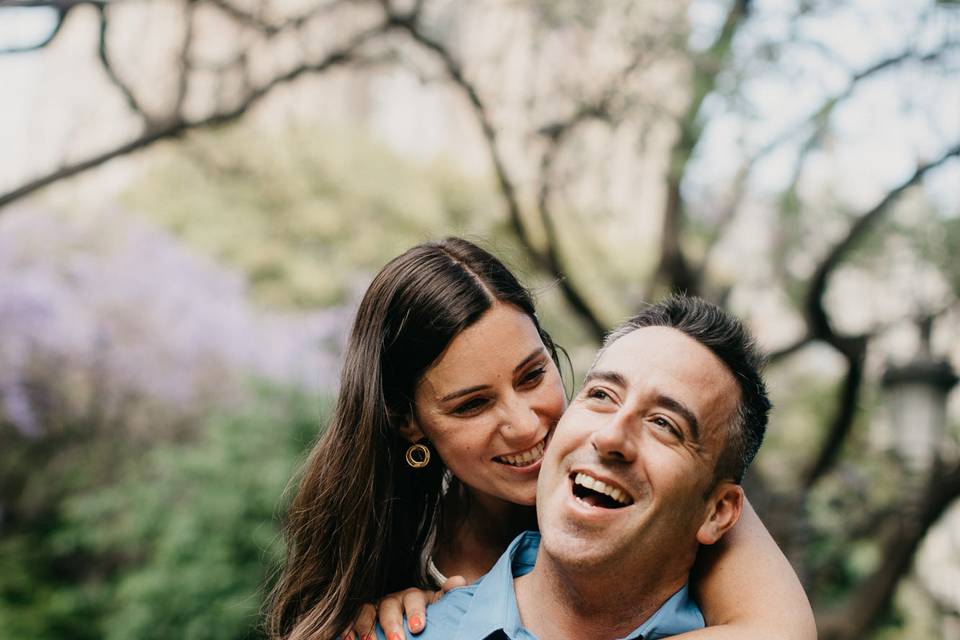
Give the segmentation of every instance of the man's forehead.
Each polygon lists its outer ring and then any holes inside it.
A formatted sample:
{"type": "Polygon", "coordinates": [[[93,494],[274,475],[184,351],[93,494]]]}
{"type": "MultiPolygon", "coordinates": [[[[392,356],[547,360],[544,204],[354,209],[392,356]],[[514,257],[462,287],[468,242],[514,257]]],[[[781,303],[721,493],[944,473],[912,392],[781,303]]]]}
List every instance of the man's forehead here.
{"type": "Polygon", "coordinates": [[[639,328],[623,336],[607,346],[591,370],[613,372],[621,376],[626,386],[639,388],[655,385],[658,392],[681,396],[698,408],[709,409],[711,404],[720,399],[731,397],[735,401],[739,396],[739,389],[732,374],[726,366],[710,349],[679,330],[667,327],[654,326],[639,328]]]}
{"type": "Polygon", "coordinates": [[[604,348],[596,362],[596,368],[609,368],[607,364],[616,363],[626,367],[636,364],[641,365],[652,360],[680,371],[685,368],[683,363],[692,358],[705,361],[710,360],[725,368],[722,362],[706,347],[680,330],[669,327],[657,326],[650,326],[636,329],[622,336],[604,348]]]}

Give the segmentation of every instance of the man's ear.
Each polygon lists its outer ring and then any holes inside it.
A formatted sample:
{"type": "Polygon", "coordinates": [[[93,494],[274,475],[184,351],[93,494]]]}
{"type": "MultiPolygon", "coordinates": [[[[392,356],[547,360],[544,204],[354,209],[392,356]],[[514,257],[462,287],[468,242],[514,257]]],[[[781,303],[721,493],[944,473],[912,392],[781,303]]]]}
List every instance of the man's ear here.
{"type": "Polygon", "coordinates": [[[425,438],[425,436],[420,427],[415,417],[411,414],[406,420],[406,421],[398,430],[401,436],[412,444],[416,443],[425,438]]]}
{"type": "Polygon", "coordinates": [[[719,482],[710,494],[708,501],[706,518],[697,532],[697,539],[700,544],[710,545],[716,543],[740,518],[743,507],[744,494],[741,486],[725,479],[719,482]]]}

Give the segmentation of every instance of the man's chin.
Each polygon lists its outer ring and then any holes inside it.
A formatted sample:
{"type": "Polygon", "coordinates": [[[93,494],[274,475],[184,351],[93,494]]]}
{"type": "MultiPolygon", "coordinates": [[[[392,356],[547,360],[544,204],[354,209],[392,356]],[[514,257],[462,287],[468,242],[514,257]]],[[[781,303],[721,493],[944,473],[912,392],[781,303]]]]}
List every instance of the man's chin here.
{"type": "Polygon", "coordinates": [[[615,563],[617,542],[621,538],[605,527],[584,526],[580,523],[567,521],[562,523],[554,521],[541,528],[541,548],[559,563],[572,570],[579,568],[595,569],[615,563]]]}
{"type": "Polygon", "coordinates": [[[619,554],[601,539],[593,537],[556,536],[552,538],[548,536],[541,542],[541,548],[545,558],[549,558],[551,563],[560,568],[567,573],[583,573],[593,575],[608,575],[611,570],[615,569],[618,563],[619,554]]]}

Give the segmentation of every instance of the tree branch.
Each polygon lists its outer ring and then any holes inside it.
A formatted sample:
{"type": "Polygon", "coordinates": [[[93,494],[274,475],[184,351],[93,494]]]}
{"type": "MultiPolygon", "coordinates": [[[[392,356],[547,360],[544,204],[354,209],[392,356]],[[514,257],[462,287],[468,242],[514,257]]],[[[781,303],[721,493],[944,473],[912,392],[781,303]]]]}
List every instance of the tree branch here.
{"type": "MultiPolygon", "coordinates": [[[[559,247],[559,241],[551,205],[554,168],[561,149],[577,128],[589,121],[601,121],[611,124],[620,120],[622,115],[611,110],[611,104],[618,91],[641,64],[650,50],[638,48],[636,53],[626,65],[615,74],[613,79],[600,93],[596,100],[583,103],[566,119],[550,123],[538,129],[538,133],[546,139],[547,145],[540,162],[537,212],[546,236],[545,262],[549,271],[559,275],[563,270],[559,247]]],[[[607,329],[568,278],[562,276],[559,280],[562,289],[570,304],[584,320],[592,336],[599,343],[604,339],[607,329]]]]}
{"type": "Polygon", "coordinates": [[[944,152],[939,158],[919,166],[909,178],[891,190],[873,207],[858,218],[849,229],[845,237],[830,250],[815,270],[807,297],[806,305],[808,325],[815,336],[842,350],[839,338],[831,326],[824,307],[823,300],[829,277],[856,242],[860,240],[887,211],[893,202],[908,189],[918,183],[930,171],[940,166],[952,158],[960,156],[960,142],[944,152]]]}
{"type": "Polygon", "coordinates": [[[847,598],[844,604],[832,612],[819,616],[820,636],[824,640],[858,640],[867,636],[881,616],[889,607],[901,579],[910,571],[916,551],[929,530],[940,518],[948,507],[960,496],[960,465],[955,465],[951,468],[932,473],[919,500],[918,509],[910,508],[901,509],[898,525],[884,542],[880,566],[847,598]]]}
{"type": "Polygon", "coordinates": [[[542,262],[542,254],[535,247],[523,223],[521,210],[516,194],[516,188],[509,176],[497,144],[497,134],[488,114],[486,107],[473,84],[466,79],[459,64],[443,45],[420,31],[416,23],[407,16],[389,14],[390,18],[395,26],[405,31],[417,43],[434,54],[442,63],[448,76],[466,97],[480,125],[491,159],[499,187],[506,202],[511,225],[522,244],[536,257],[542,262]]]}
{"type": "Polygon", "coordinates": [[[110,0],[4,0],[0,6],[0,10],[6,9],[41,8],[52,8],[58,10],[63,10],[68,12],[77,6],[85,4],[96,5],[101,5],[105,4],[110,0]]]}
{"type": "MultiPolygon", "coordinates": [[[[578,124],[593,118],[603,119],[608,116],[604,105],[593,105],[578,110],[570,119],[541,130],[548,139],[548,145],[541,159],[540,172],[540,186],[538,190],[537,207],[538,214],[546,234],[546,247],[545,260],[548,270],[556,275],[563,271],[559,251],[559,242],[551,208],[550,199],[552,188],[552,176],[555,162],[563,142],[578,124]]],[[[602,342],[607,329],[573,285],[568,277],[559,277],[560,285],[570,305],[575,308],[579,316],[583,319],[595,341],[602,342]]]]}
{"type": "Polygon", "coordinates": [[[806,346],[813,341],[813,336],[806,334],[794,342],[768,354],[767,361],[769,364],[773,364],[792,355],[806,346]]]}
{"type": "Polygon", "coordinates": [[[680,188],[690,159],[701,135],[701,127],[698,120],[699,112],[706,97],[714,90],[719,73],[729,56],[734,36],[748,14],[749,0],[735,0],[732,4],[719,35],[709,50],[695,63],[692,81],[693,94],[679,122],[679,136],[670,153],[667,180],[667,199],[662,223],[660,261],[655,272],[647,298],[652,300],[655,289],[661,284],[673,291],[682,291],[692,294],[699,292],[700,284],[683,251],[681,241],[685,224],[686,208],[680,188]]]}
{"type": "Polygon", "coordinates": [[[32,180],[0,195],[0,209],[58,181],[77,175],[101,165],[111,160],[145,148],[161,140],[173,138],[191,130],[226,124],[236,120],[278,86],[287,84],[306,74],[324,72],[334,67],[350,62],[354,55],[354,51],[376,35],[383,33],[390,25],[381,24],[360,33],[345,46],[332,52],[319,62],[297,66],[286,73],[251,91],[241,103],[234,108],[194,121],[179,119],[145,132],[136,138],[80,161],[67,165],[32,180]]]}
{"type": "Polygon", "coordinates": [[[56,22],[51,32],[46,38],[35,44],[21,47],[0,48],[0,55],[24,53],[36,51],[44,48],[53,42],[57,36],[61,31],[62,27],[69,12],[75,5],[68,6],[70,7],[56,9],[57,15],[56,22]]]}
{"type": "Polygon", "coordinates": [[[827,434],[813,463],[802,476],[802,486],[809,490],[835,463],[852,428],[854,419],[857,413],[860,388],[863,379],[867,340],[866,336],[844,339],[842,352],[847,362],[847,370],[843,379],[834,414],[828,427],[827,434]]]}
{"type": "Polygon", "coordinates": [[[849,82],[843,91],[825,100],[818,109],[799,122],[787,128],[760,147],[741,165],[734,179],[730,197],[719,217],[712,234],[708,237],[705,256],[695,276],[697,282],[703,281],[714,247],[721,235],[721,231],[735,218],[746,191],[746,186],[750,176],[759,162],[804,131],[808,131],[798,154],[789,190],[794,189],[801,175],[804,159],[813,150],[826,134],[832,114],[837,106],[852,95],[858,84],[890,68],[909,61],[925,63],[936,61],[955,45],[949,43],[936,50],[922,55],[911,49],[881,60],[851,75],[849,82]]]}
{"type": "Polygon", "coordinates": [[[109,58],[107,43],[107,34],[109,23],[106,3],[97,6],[99,22],[98,55],[103,69],[108,79],[121,94],[131,111],[139,115],[149,129],[153,121],[141,106],[131,90],[117,75],[109,58]]]}
{"type": "Polygon", "coordinates": [[[185,7],[185,27],[183,40],[178,59],[178,67],[179,73],[172,113],[176,115],[181,114],[189,87],[189,77],[191,68],[190,55],[194,32],[194,13],[196,0],[187,0],[185,7]]]}
{"type": "Polygon", "coordinates": [[[828,252],[815,271],[807,294],[805,317],[811,339],[821,340],[830,345],[843,355],[847,362],[847,372],[843,381],[836,411],[818,455],[810,469],[804,476],[804,486],[810,488],[828,471],[835,461],[850,430],[855,416],[863,374],[863,363],[868,335],[844,336],[836,333],[830,322],[824,303],[824,297],[830,276],[853,246],[889,209],[894,201],[904,192],[917,183],[930,171],[940,166],[952,157],[960,156],[960,144],[956,144],[934,161],[920,165],[909,178],[891,190],[873,207],[862,215],[853,223],[845,236],[828,252]]]}
{"type": "Polygon", "coordinates": [[[467,99],[480,126],[491,159],[499,189],[505,201],[511,226],[519,241],[539,266],[558,280],[566,300],[570,307],[584,323],[595,339],[600,340],[606,331],[606,327],[562,270],[555,247],[556,237],[549,220],[547,218],[548,248],[546,253],[536,247],[523,221],[523,216],[516,189],[499,150],[497,133],[490,118],[488,110],[475,86],[466,78],[460,65],[444,45],[421,32],[414,16],[390,13],[389,3],[384,3],[392,24],[408,34],[412,40],[436,56],[442,64],[449,78],[461,91],[467,99]]]}
{"type": "Polygon", "coordinates": [[[955,45],[949,43],[939,49],[922,55],[911,49],[878,61],[852,74],[846,87],[840,92],[826,99],[821,106],[799,122],[787,128],[766,143],[747,161],[746,168],[751,169],[762,159],[796,136],[798,132],[811,129],[803,147],[810,147],[825,134],[831,116],[837,106],[852,95],[860,83],[890,68],[909,61],[926,62],[936,61],[955,45]]]}
{"type": "Polygon", "coordinates": [[[309,11],[276,24],[263,21],[258,17],[235,6],[227,0],[204,0],[225,13],[239,22],[259,32],[264,36],[271,37],[281,32],[291,29],[295,30],[301,28],[306,22],[326,13],[336,10],[340,6],[346,4],[349,0],[336,0],[324,4],[320,4],[309,11]]]}

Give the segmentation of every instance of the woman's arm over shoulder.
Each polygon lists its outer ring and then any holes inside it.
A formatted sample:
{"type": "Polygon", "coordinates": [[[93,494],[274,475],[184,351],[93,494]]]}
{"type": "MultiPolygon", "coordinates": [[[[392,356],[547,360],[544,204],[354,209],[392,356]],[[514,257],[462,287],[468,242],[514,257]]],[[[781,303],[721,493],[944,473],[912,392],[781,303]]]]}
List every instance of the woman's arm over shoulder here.
{"type": "Polygon", "coordinates": [[[692,640],[771,640],[816,640],[817,634],[813,612],[797,575],[749,503],[745,501],[743,513],[739,522],[715,546],[702,548],[695,565],[691,584],[709,627],[675,637],[692,640]]]}

